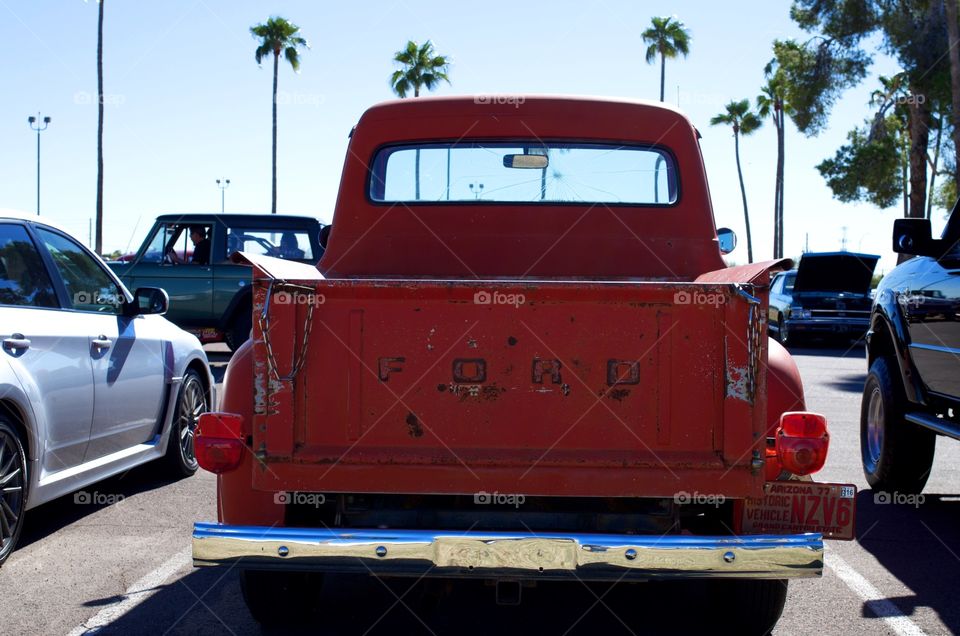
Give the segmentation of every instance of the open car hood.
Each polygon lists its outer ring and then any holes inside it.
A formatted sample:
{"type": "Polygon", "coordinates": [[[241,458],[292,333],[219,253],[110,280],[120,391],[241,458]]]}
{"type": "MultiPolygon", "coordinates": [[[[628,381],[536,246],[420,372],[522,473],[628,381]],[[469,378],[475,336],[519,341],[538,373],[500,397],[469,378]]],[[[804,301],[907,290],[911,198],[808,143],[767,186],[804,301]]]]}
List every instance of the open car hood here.
{"type": "Polygon", "coordinates": [[[869,292],[874,271],[879,259],[878,255],[843,252],[834,252],[830,253],[805,253],[800,260],[793,289],[794,293],[801,292],[822,292],[831,293],[846,292],[865,295],[869,292]]]}

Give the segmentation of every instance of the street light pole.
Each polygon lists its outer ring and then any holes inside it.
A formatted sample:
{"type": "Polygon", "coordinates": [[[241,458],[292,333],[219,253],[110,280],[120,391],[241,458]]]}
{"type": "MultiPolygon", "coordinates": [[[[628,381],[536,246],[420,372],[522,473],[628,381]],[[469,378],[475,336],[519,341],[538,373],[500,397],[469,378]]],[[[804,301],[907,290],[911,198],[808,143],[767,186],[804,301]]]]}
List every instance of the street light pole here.
{"type": "Polygon", "coordinates": [[[225,190],[230,184],[230,179],[216,179],[216,183],[221,192],[221,214],[223,214],[225,210],[225,190]]]}
{"type": "Polygon", "coordinates": [[[46,129],[51,121],[49,116],[41,118],[39,111],[36,117],[32,116],[28,116],[28,122],[32,130],[37,131],[37,215],[40,216],[40,133],[46,129]]]}

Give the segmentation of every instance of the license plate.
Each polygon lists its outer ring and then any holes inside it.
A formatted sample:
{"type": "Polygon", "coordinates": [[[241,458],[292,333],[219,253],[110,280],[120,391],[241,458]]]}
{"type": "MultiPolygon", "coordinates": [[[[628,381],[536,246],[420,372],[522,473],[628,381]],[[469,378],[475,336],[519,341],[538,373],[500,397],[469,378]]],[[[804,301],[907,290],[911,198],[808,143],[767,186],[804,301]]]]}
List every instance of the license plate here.
{"type": "Polygon", "coordinates": [[[765,486],[765,494],[762,498],[746,499],[742,509],[742,530],[744,534],[794,534],[806,532],[820,532],[824,538],[840,540],[853,540],[855,531],[855,508],[856,486],[849,484],[836,484],[796,481],[769,482],[765,486]]]}

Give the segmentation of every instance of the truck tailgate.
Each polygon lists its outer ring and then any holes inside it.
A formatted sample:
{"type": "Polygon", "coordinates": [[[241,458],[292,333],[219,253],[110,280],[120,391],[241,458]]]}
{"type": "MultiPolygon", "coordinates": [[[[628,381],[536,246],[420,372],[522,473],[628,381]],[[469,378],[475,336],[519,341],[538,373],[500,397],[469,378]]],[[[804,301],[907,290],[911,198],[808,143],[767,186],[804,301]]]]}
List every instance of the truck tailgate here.
{"type": "Polygon", "coordinates": [[[254,268],[254,417],[255,487],[269,490],[449,494],[492,492],[568,496],[670,496],[693,491],[736,497],[760,494],[763,480],[758,459],[765,437],[765,309],[748,286],[651,282],[509,281],[324,279],[317,273],[297,279],[254,268]]]}

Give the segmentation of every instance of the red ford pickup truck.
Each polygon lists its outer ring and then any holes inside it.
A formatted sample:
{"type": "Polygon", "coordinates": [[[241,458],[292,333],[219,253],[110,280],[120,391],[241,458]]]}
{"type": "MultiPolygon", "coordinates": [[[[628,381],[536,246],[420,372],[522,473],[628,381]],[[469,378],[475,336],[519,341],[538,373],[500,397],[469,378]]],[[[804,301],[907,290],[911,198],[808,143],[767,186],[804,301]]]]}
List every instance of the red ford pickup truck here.
{"type": "Polygon", "coordinates": [[[726,267],[729,233],[716,227],[696,129],[680,112],[656,103],[560,97],[497,100],[456,97],[411,99],[380,104],[366,111],[351,135],[327,250],[317,268],[262,256],[235,254],[253,265],[253,338],[236,352],[226,372],[221,411],[202,416],[195,436],[199,465],[218,474],[218,521],[194,525],[193,553],[196,566],[239,566],[244,597],[254,617],[265,625],[292,619],[297,600],[312,604],[324,572],[493,581],[499,602],[517,602],[523,585],[562,579],[623,583],[679,578],[712,579],[718,608],[737,633],[768,633],[783,611],[788,579],[822,575],[824,538],[850,539],[853,534],[855,488],[809,481],[825,461],[829,438],[824,417],[806,411],[799,373],[787,351],[766,337],[769,275],[789,267],[789,260],[726,267]]]}

